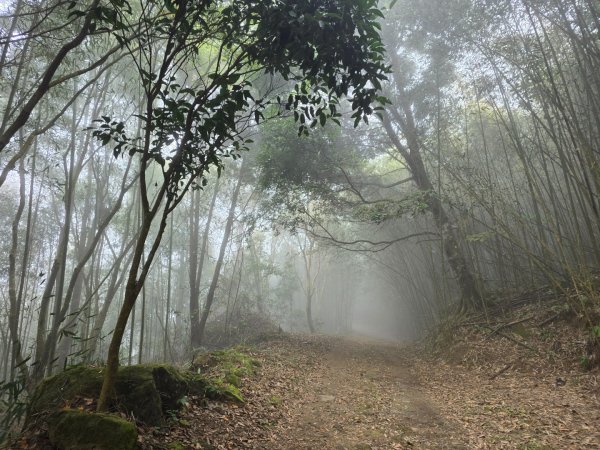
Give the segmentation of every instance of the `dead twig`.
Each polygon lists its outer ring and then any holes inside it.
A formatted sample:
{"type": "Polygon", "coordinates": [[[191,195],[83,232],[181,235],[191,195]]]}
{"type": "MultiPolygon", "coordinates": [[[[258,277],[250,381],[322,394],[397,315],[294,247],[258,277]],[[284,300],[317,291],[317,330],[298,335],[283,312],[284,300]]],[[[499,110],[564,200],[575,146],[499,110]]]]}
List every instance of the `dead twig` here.
{"type": "Polygon", "coordinates": [[[559,312],[554,315],[548,318],[539,324],[538,327],[542,327],[552,322],[558,318],[562,313],[563,312],[559,312]]]}
{"type": "Polygon", "coordinates": [[[533,318],[533,314],[524,318],[508,323],[499,325],[499,326],[494,329],[489,328],[493,331],[486,336],[486,340],[492,336],[497,333],[501,330],[505,328],[507,328],[517,324],[525,322],[533,318]]]}
{"type": "Polygon", "coordinates": [[[523,342],[516,339],[508,335],[490,327],[485,327],[492,331],[496,334],[509,340],[514,343],[523,347],[531,351],[532,351],[538,355],[540,355],[540,352],[536,349],[523,342]]]}
{"type": "Polygon", "coordinates": [[[494,380],[496,378],[501,375],[513,366],[515,362],[513,362],[506,364],[504,367],[495,373],[490,377],[490,380],[494,380]]]}

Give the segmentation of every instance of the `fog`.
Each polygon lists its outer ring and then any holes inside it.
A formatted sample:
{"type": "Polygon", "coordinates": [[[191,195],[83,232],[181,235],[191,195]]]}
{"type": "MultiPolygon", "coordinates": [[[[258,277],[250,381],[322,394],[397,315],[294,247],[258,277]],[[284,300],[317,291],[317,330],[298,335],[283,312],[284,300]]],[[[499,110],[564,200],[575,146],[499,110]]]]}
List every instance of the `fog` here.
{"type": "MultiPolygon", "coordinates": [[[[597,12],[592,2],[403,1],[380,5],[382,12],[340,28],[336,13],[324,12],[327,21],[291,20],[288,28],[272,30],[280,22],[272,2],[243,2],[270,25],[249,28],[255,34],[239,37],[215,5],[205,10],[214,34],[198,35],[194,27],[174,27],[191,40],[187,46],[168,46],[158,26],[142,40],[128,29],[163,18],[159,10],[138,6],[106,20],[127,20],[89,32],[84,9],[71,12],[63,2],[0,2],[0,135],[0,380],[27,379],[29,386],[71,364],[105,361],[111,340],[118,341],[116,360],[121,365],[163,360],[182,364],[201,349],[254,342],[282,332],[361,336],[406,343],[422,337],[454,313],[486,311],[491,302],[509,293],[537,287],[573,285],[588,293],[600,260],[600,123],[600,70],[597,12]],[[325,27],[347,30],[356,48],[327,37],[325,27]],[[57,42],[69,49],[56,54],[57,42]]],[[[323,2],[318,8],[334,8],[337,2],[323,2]]]]}

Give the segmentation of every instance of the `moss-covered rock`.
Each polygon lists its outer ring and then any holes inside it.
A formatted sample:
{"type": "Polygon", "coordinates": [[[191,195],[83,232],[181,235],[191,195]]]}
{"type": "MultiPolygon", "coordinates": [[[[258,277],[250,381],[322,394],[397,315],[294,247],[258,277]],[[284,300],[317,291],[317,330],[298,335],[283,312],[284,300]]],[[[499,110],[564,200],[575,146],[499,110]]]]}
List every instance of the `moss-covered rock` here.
{"type": "MultiPolygon", "coordinates": [[[[142,365],[121,367],[118,372],[115,387],[116,401],[115,408],[132,416],[138,421],[151,426],[163,425],[167,416],[181,408],[187,395],[206,396],[213,399],[244,401],[239,389],[243,377],[253,372],[257,362],[238,348],[210,353],[205,361],[211,367],[210,372],[201,374],[188,371],[180,371],[169,365],[142,365]]],[[[99,368],[80,366],[75,366],[43,381],[32,395],[26,423],[39,419],[45,420],[48,415],[65,407],[92,404],[88,399],[96,399],[99,395],[103,379],[103,370],[99,368]]]]}
{"type": "MultiPolygon", "coordinates": [[[[244,399],[238,387],[224,379],[222,376],[214,375],[209,376],[188,371],[182,373],[187,383],[189,395],[198,396],[204,396],[213,400],[231,400],[243,403],[244,399]]],[[[235,380],[241,384],[241,380],[237,378],[235,380]]]]}
{"type": "MultiPolygon", "coordinates": [[[[118,373],[115,387],[117,402],[116,407],[121,411],[132,414],[137,420],[151,426],[158,426],[164,424],[164,416],[170,411],[180,410],[182,400],[191,390],[198,395],[204,394],[204,382],[198,381],[190,382],[174,367],[166,365],[140,365],[121,367],[118,373]]],[[[41,418],[82,398],[98,398],[103,379],[103,369],[83,366],[75,366],[42,381],[32,396],[28,413],[27,422],[41,418]]]]}
{"type": "Polygon", "coordinates": [[[205,394],[208,398],[218,400],[229,400],[238,402],[243,404],[244,399],[239,388],[227,382],[221,378],[212,378],[208,384],[205,389],[205,394]]]}
{"type": "Polygon", "coordinates": [[[182,404],[182,399],[188,394],[189,388],[188,384],[180,372],[171,366],[163,365],[139,365],[120,368],[117,379],[116,390],[118,402],[123,409],[132,413],[136,419],[148,425],[155,426],[162,425],[166,413],[179,410],[182,404]]]}
{"type": "Polygon", "coordinates": [[[156,365],[151,367],[156,388],[159,393],[161,400],[163,413],[170,411],[176,411],[180,409],[182,404],[182,399],[187,396],[190,390],[188,383],[180,371],[171,366],[165,365],[156,365]]]}
{"type": "Polygon", "coordinates": [[[205,395],[206,388],[209,383],[206,377],[201,374],[190,371],[186,371],[181,373],[186,382],[187,386],[187,390],[189,395],[197,396],[201,396],[205,395]]]}
{"type": "Polygon", "coordinates": [[[83,411],[66,409],[53,414],[49,422],[49,431],[50,441],[60,450],[132,450],[136,447],[137,435],[136,428],[133,423],[110,414],[91,413],[83,411]]]}
{"type": "Polygon", "coordinates": [[[196,355],[192,364],[192,368],[198,368],[205,370],[217,369],[220,373],[234,372],[237,376],[251,375],[260,364],[259,361],[247,354],[247,349],[238,346],[232,348],[196,355]]]}
{"type": "MultiPolygon", "coordinates": [[[[249,355],[244,347],[236,347],[197,355],[192,363],[192,367],[202,372],[202,374],[197,374],[191,384],[193,386],[195,381],[197,387],[201,385],[197,380],[202,380],[203,394],[212,399],[231,400],[239,402],[243,402],[244,400],[239,388],[242,384],[242,378],[254,373],[260,364],[259,361],[249,355]]],[[[191,378],[187,374],[185,378],[191,378]]]]}
{"type": "Polygon", "coordinates": [[[126,411],[132,414],[135,419],[147,425],[154,426],[159,426],[163,424],[164,420],[160,395],[156,387],[152,371],[148,366],[128,366],[120,369],[117,377],[115,390],[117,398],[118,408],[126,411]]]}
{"type": "Polygon", "coordinates": [[[73,366],[58,374],[43,380],[37,387],[32,395],[27,416],[27,423],[41,416],[44,416],[65,406],[72,402],[77,398],[87,397],[96,398],[99,394],[102,383],[103,374],[101,369],[83,366],[73,366]]]}

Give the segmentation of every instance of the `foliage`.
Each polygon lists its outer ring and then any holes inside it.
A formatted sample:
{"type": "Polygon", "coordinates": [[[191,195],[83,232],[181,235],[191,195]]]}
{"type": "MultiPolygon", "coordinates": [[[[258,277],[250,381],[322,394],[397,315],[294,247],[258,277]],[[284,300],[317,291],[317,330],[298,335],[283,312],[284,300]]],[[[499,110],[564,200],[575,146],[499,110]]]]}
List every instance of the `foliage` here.
{"type": "Polygon", "coordinates": [[[354,217],[359,220],[370,223],[380,224],[386,221],[398,219],[406,215],[413,217],[424,214],[428,208],[426,201],[427,197],[432,194],[420,191],[416,191],[406,195],[398,200],[389,200],[383,201],[373,204],[369,204],[357,206],[354,211],[354,217]]]}
{"type": "Polygon", "coordinates": [[[138,143],[136,139],[129,137],[123,121],[104,116],[93,135],[104,144],[114,142],[114,154],[141,154],[144,159],[159,164],[168,183],[170,195],[174,196],[188,185],[187,179],[202,178],[210,167],[222,168],[222,158],[236,155],[251,142],[241,136],[241,130],[249,124],[250,116],[256,123],[264,118],[263,111],[267,104],[264,97],[256,97],[251,93],[252,75],[262,72],[298,82],[286,99],[278,98],[278,103],[286,109],[293,110],[301,133],[307,133],[308,128],[339,116],[337,108],[340,98],[352,92],[352,106],[357,123],[375,111],[374,102],[385,102],[377,93],[388,69],[383,62],[383,50],[376,21],[381,15],[374,0],[353,1],[337,0],[316,5],[309,1],[297,2],[186,2],[176,5],[167,0],[164,7],[174,15],[153,17],[154,40],[161,40],[163,32],[168,40],[162,65],[157,69],[138,66],[142,84],[150,101],[148,111],[140,115],[151,141],[138,143]],[[173,61],[183,56],[192,60],[196,57],[189,46],[199,47],[206,44],[219,52],[215,66],[206,72],[197,72],[200,82],[180,83],[177,71],[184,68],[173,61]]]}
{"type": "Polygon", "coordinates": [[[258,211],[248,219],[260,225],[283,227],[292,230],[313,225],[323,214],[323,210],[336,211],[336,216],[341,217],[347,212],[346,198],[337,192],[345,188],[344,170],[349,170],[360,164],[356,146],[343,144],[345,140],[339,128],[328,125],[312,132],[307,136],[297,136],[291,118],[283,118],[265,123],[260,127],[260,138],[257,143],[258,150],[256,159],[258,172],[257,183],[262,192],[258,211]]]}
{"type": "Polygon", "coordinates": [[[29,403],[26,398],[25,381],[20,377],[13,381],[4,381],[0,382],[0,418],[0,443],[4,442],[14,430],[14,427],[21,423],[26,414],[29,403]]]}

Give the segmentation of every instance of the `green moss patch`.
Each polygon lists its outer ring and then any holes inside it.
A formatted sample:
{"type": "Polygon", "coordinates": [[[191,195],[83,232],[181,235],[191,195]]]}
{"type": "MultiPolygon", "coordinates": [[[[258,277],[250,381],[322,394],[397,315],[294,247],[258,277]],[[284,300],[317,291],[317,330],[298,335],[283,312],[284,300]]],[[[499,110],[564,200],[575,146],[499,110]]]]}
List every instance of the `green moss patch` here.
{"type": "Polygon", "coordinates": [[[205,394],[209,399],[228,400],[236,401],[242,403],[243,403],[244,399],[238,387],[231,384],[220,378],[211,378],[205,389],[205,394]]]}
{"type": "Polygon", "coordinates": [[[119,409],[123,410],[133,415],[135,419],[145,424],[153,426],[158,426],[164,423],[161,398],[154,381],[152,370],[145,366],[128,366],[120,369],[117,379],[116,386],[116,392],[118,405],[119,409]]]}
{"type": "Polygon", "coordinates": [[[194,367],[206,371],[216,371],[226,373],[234,373],[239,376],[249,375],[254,373],[255,369],[260,365],[259,361],[249,355],[244,347],[235,347],[231,348],[202,354],[194,358],[194,367]]]}
{"type": "Polygon", "coordinates": [[[212,352],[196,356],[193,363],[193,368],[201,372],[204,376],[203,380],[204,384],[204,394],[211,399],[224,399],[243,402],[243,397],[239,389],[241,386],[243,377],[254,374],[259,364],[257,360],[249,355],[244,347],[236,347],[212,352]]]}
{"type": "Polygon", "coordinates": [[[243,397],[238,387],[229,383],[223,378],[219,376],[199,374],[191,372],[184,372],[183,374],[188,384],[189,393],[190,395],[206,397],[213,400],[230,400],[240,402],[244,401],[243,397]]]}
{"type": "Polygon", "coordinates": [[[66,409],[54,414],[49,422],[49,431],[50,441],[60,450],[132,450],[136,448],[137,434],[135,425],[128,421],[110,414],[91,413],[83,411],[66,409]]]}
{"type": "MultiPolygon", "coordinates": [[[[115,388],[117,401],[115,407],[119,410],[132,415],[137,420],[150,426],[158,426],[164,424],[164,417],[172,411],[179,410],[185,397],[192,388],[181,372],[171,366],[163,365],[122,366],[119,370],[115,388]]],[[[43,381],[36,389],[32,397],[28,414],[28,422],[44,417],[60,408],[73,405],[81,398],[97,399],[101,388],[103,379],[103,369],[81,366],[75,366],[43,381]]],[[[203,394],[205,383],[203,379],[201,389],[193,387],[203,394]]]]}
{"type": "Polygon", "coordinates": [[[78,398],[97,398],[101,388],[103,374],[101,369],[83,366],[75,366],[42,381],[35,390],[31,398],[27,419],[27,422],[69,405],[78,398]]]}

